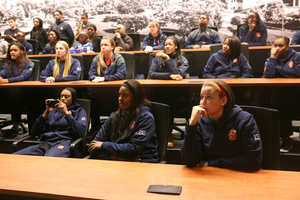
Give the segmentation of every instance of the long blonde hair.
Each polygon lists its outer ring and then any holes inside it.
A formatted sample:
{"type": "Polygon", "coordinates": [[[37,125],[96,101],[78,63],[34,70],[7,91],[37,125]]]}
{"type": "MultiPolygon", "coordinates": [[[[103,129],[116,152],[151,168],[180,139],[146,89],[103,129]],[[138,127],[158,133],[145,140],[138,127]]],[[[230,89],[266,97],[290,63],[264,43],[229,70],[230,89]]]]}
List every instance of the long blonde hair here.
{"type": "MultiPolygon", "coordinates": [[[[101,52],[100,51],[99,61],[98,59],[97,68],[97,74],[100,76],[102,70],[107,67],[105,60],[105,57],[103,53],[101,52]]],[[[115,47],[115,42],[112,38],[108,37],[103,37],[100,43],[101,45],[102,40],[108,40],[111,45],[111,46],[115,47]]]]}
{"type": "MultiPolygon", "coordinates": [[[[69,47],[67,43],[64,41],[59,41],[55,44],[57,45],[58,44],[64,45],[62,46],[66,49],[65,62],[63,76],[64,77],[68,76],[70,72],[71,62],[72,64],[71,57],[69,51],[69,47]]],[[[57,55],[56,53],[55,60],[55,64],[53,68],[53,77],[55,78],[59,77],[60,65],[60,59],[57,55]]]]}

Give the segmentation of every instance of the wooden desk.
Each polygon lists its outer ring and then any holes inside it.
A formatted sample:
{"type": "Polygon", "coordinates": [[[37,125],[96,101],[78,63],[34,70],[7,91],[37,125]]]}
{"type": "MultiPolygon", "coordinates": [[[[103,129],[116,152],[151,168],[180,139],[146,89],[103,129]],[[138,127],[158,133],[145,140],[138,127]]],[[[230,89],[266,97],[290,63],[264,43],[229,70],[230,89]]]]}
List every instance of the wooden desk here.
{"type": "Polygon", "coordinates": [[[186,200],[199,199],[261,199],[265,200],[288,199],[300,199],[300,194],[299,190],[300,184],[300,173],[283,171],[262,170],[255,172],[245,172],[209,167],[202,168],[198,167],[190,169],[182,165],[171,165],[125,162],[93,160],[31,156],[0,154],[1,166],[3,166],[0,172],[0,194],[55,199],[151,199],[159,200],[160,199],[182,199],[186,200]],[[152,184],[162,184],[182,186],[182,191],[180,195],[164,195],[147,193],[147,187],[152,184]]]}

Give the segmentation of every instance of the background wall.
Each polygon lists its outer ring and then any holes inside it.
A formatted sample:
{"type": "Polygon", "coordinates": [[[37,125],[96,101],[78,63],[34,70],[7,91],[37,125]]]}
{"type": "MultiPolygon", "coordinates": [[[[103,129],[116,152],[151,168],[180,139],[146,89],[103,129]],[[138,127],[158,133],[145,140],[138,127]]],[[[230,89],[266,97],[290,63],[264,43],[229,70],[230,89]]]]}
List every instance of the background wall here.
{"type": "Polygon", "coordinates": [[[149,34],[148,24],[150,20],[159,21],[162,26],[162,30],[175,30],[177,35],[183,42],[191,30],[198,26],[198,18],[201,13],[207,13],[210,17],[210,26],[218,27],[221,39],[228,35],[237,34],[237,25],[244,23],[247,15],[250,11],[255,11],[259,13],[263,21],[268,26],[268,44],[272,44],[277,35],[285,35],[291,38],[293,34],[300,24],[299,22],[300,14],[299,0],[235,0],[134,0],[19,0],[18,2],[10,0],[1,0],[0,5],[0,30],[2,34],[8,27],[7,18],[12,15],[18,16],[18,27],[23,31],[28,32],[33,28],[32,17],[37,16],[42,18],[44,22],[44,28],[47,28],[54,22],[53,11],[57,9],[61,10],[64,14],[64,18],[71,26],[75,32],[77,26],[80,22],[80,15],[84,12],[88,12],[90,16],[90,22],[94,23],[97,27],[100,35],[112,37],[116,24],[121,23],[125,25],[128,32],[137,32],[143,35],[149,34]]]}

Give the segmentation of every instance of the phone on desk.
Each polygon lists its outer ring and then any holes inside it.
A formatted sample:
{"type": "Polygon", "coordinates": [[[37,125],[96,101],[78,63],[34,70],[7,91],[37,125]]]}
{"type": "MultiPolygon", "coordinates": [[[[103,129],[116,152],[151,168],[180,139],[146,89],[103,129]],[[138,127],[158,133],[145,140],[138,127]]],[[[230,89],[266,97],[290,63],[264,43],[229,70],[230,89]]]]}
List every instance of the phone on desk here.
{"type": "Polygon", "coordinates": [[[181,192],[182,188],[181,186],[167,185],[150,185],[147,191],[148,193],[152,193],[167,194],[179,195],[181,192]]]}
{"type": "Polygon", "coordinates": [[[48,107],[53,107],[58,103],[60,102],[57,100],[47,100],[46,105],[50,106],[48,107]]]}

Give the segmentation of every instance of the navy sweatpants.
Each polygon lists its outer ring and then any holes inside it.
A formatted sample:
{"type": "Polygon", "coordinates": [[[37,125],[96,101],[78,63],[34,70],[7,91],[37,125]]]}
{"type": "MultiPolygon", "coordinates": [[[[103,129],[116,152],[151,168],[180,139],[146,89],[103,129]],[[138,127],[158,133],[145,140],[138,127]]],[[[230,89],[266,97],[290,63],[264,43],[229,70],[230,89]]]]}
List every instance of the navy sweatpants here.
{"type": "Polygon", "coordinates": [[[14,153],[12,154],[27,155],[48,156],[53,157],[69,157],[70,155],[69,145],[73,142],[70,140],[59,140],[61,141],[53,142],[44,142],[44,141],[37,145],[34,145],[21,150],[14,153]]]}

